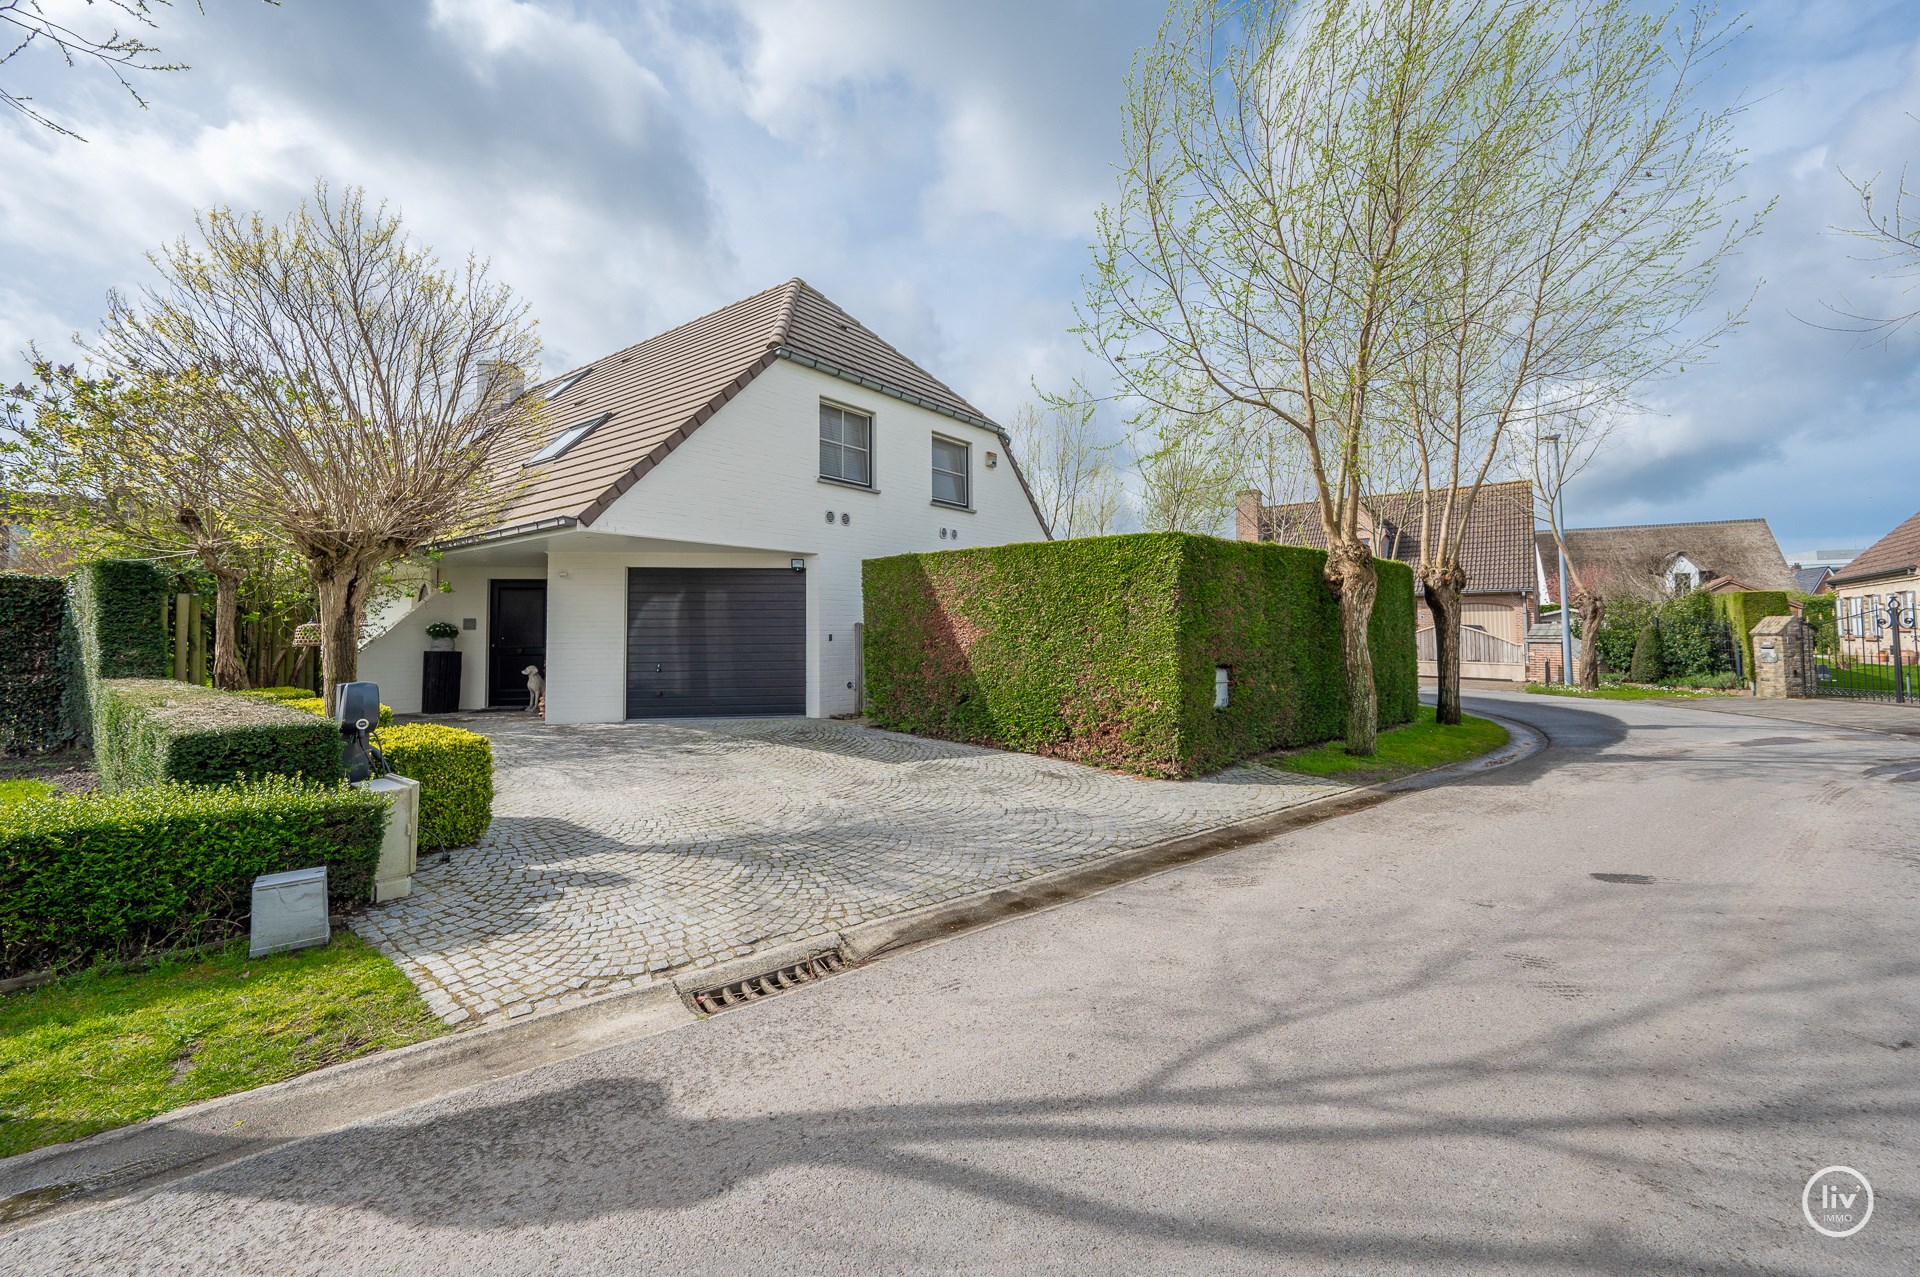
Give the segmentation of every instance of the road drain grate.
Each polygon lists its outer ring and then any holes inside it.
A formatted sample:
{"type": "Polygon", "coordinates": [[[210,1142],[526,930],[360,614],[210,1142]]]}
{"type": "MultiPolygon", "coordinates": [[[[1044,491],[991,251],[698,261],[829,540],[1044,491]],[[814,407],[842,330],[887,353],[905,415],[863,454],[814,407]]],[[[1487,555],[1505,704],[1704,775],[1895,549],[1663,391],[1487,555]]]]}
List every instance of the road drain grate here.
{"type": "Polygon", "coordinates": [[[692,992],[688,998],[698,1012],[712,1014],[766,998],[819,980],[845,970],[847,964],[839,951],[828,950],[812,955],[804,961],[719,986],[692,992]]]}
{"type": "Polygon", "coordinates": [[[1644,885],[1653,885],[1656,881],[1655,877],[1643,874],[1596,872],[1589,875],[1592,879],[1603,882],[1617,884],[1644,885]]]}

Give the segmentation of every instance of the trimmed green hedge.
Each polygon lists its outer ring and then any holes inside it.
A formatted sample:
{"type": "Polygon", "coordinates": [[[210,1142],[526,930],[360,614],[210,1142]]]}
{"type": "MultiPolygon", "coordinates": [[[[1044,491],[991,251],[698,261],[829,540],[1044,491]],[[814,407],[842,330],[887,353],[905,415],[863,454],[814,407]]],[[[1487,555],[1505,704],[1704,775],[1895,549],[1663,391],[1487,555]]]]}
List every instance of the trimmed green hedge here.
{"type": "Polygon", "coordinates": [[[11,754],[36,753],[58,746],[68,738],[67,697],[70,669],[63,652],[63,633],[66,614],[66,583],[60,578],[0,572],[0,752],[11,754]]]}
{"type": "Polygon", "coordinates": [[[441,724],[411,723],[379,728],[374,741],[392,771],[421,783],[419,845],[423,848],[452,848],[476,843],[491,824],[491,805],[494,793],[491,741],[481,734],[441,724]]]}
{"type": "Polygon", "coordinates": [[[0,806],[0,974],[12,975],[57,964],[215,940],[244,926],[250,914],[252,880],[264,874],[324,864],[328,867],[330,899],[342,908],[368,899],[389,808],[383,798],[368,792],[272,777],[266,781],[221,788],[172,785],[0,806]]]}
{"type": "Polygon", "coordinates": [[[1728,625],[1733,642],[1740,646],[1743,661],[1741,669],[1746,680],[1754,677],[1754,651],[1751,636],[1752,626],[1766,616],[1789,615],[1792,611],[1790,596],[1786,591],[1733,591],[1712,595],[1715,614],[1728,625]]]}
{"type": "MultiPolygon", "coordinates": [[[[322,717],[326,716],[324,698],[313,696],[308,693],[298,698],[280,698],[278,703],[322,717]]],[[[376,727],[387,727],[393,725],[393,712],[390,706],[383,703],[379,706],[376,727]]]]}
{"type": "Polygon", "coordinates": [[[94,688],[95,762],[103,786],[112,792],[170,781],[211,786],[271,775],[301,776],[328,784],[341,779],[341,742],[335,725],[284,705],[169,680],[111,679],[99,682],[94,688]]]}
{"type": "Polygon", "coordinates": [[[290,686],[276,686],[272,687],[251,689],[240,694],[260,699],[284,701],[314,699],[315,694],[311,688],[290,686]]]}
{"type": "MultiPolygon", "coordinates": [[[[1324,578],[1324,553],[1310,549],[1167,532],[1005,546],[868,560],[864,566],[867,711],[881,727],[1055,756],[1157,776],[1202,774],[1272,749],[1343,736],[1346,701],[1336,602],[1324,578]],[[1214,710],[1215,667],[1230,668],[1229,706],[1214,710]]],[[[1418,704],[1412,574],[1405,565],[1383,561],[1371,633],[1382,726],[1410,721],[1418,704]]]]}
{"type": "Polygon", "coordinates": [[[1641,630],[1633,650],[1628,676],[1629,681],[1640,684],[1658,684],[1664,671],[1660,630],[1654,623],[1648,623],[1641,630]]]}
{"type": "Polygon", "coordinates": [[[167,576],[153,563],[140,560],[103,560],[78,567],[72,578],[72,598],[78,626],[81,656],[90,679],[144,678],[165,680],[172,672],[171,651],[164,621],[166,601],[172,592],[167,576]]]}

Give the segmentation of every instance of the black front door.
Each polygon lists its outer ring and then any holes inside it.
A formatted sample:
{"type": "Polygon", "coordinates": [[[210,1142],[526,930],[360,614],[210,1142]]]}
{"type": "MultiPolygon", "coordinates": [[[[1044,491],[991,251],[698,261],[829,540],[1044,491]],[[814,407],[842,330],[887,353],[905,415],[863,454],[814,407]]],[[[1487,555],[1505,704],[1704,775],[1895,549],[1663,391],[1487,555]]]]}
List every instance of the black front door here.
{"type": "Polygon", "coordinates": [[[805,577],[785,569],[692,569],[630,568],[627,647],[627,717],[796,715],[805,714],[805,577]]]}
{"type": "Polygon", "coordinates": [[[526,708],[530,702],[525,668],[537,666],[544,677],[546,670],[546,582],[542,580],[495,580],[491,582],[489,634],[488,705],[495,707],[526,708]]]}

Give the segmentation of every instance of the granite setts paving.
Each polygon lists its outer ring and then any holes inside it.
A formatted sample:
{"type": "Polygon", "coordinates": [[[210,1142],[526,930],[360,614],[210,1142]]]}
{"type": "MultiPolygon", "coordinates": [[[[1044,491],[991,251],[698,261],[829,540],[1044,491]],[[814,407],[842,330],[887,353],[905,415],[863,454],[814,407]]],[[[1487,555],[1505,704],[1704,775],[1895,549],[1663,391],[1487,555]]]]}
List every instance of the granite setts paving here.
{"type": "Polygon", "coordinates": [[[495,821],[476,847],[422,858],[412,896],[364,911],[353,929],[397,962],[449,1024],[506,1018],[870,921],[1182,836],[1274,813],[1348,788],[1252,764],[1186,783],[1142,780],[1063,762],[894,734],[843,722],[799,719],[715,720],[550,726],[513,714],[485,714],[455,720],[492,738],[496,754],[495,821]]]}

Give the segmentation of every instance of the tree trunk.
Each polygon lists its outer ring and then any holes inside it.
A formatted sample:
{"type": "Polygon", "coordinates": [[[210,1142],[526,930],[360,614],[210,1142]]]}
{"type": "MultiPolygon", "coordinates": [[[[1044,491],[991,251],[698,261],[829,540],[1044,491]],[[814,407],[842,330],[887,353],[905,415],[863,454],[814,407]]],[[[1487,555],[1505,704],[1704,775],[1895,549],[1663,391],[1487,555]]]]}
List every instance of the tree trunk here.
{"type": "Polygon", "coordinates": [[[1441,724],[1458,725],[1462,720],[1461,687],[1461,601],[1466,579],[1464,570],[1456,563],[1424,570],[1421,578],[1425,603],[1433,620],[1437,662],[1437,692],[1436,721],[1441,724]]]}
{"type": "Polygon", "coordinates": [[[1370,756],[1375,752],[1378,726],[1378,701],[1369,640],[1370,619],[1377,592],[1377,578],[1370,551],[1363,543],[1336,545],[1329,553],[1325,571],[1338,600],[1343,655],[1348,695],[1346,748],[1354,756],[1370,756]]]}
{"type": "Polygon", "coordinates": [[[1582,632],[1576,678],[1579,687],[1586,690],[1597,690],[1599,686],[1597,633],[1604,622],[1605,600],[1595,593],[1581,592],[1575,596],[1574,602],[1579,607],[1582,632]]]}
{"type": "Polygon", "coordinates": [[[247,672],[238,655],[237,628],[238,592],[242,575],[237,569],[209,564],[208,568],[216,583],[214,638],[213,682],[215,687],[230,690],[245,690],[248,686],[247,672]]]}
{"type": "Polygon", "coordinates": [[[324,706],[329,717],[334,713],[337,684],[357,680],[358,619],[366,588],[364,578],[356,570],[335,568],[327,571],[316,570],[313,575],[317,596],[324,706]]]}

